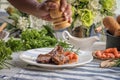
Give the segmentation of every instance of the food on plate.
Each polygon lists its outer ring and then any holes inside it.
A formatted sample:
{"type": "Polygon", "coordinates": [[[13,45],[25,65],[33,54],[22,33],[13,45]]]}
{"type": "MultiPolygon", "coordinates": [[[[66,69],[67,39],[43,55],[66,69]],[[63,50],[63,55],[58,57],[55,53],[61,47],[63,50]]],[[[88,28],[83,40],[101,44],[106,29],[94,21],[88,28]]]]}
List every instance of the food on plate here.
{"type": "Polygon", "coordinates": [[[112,67],[116,65],[116,61],[112,59],[111,60],[107,60],[103,61],[100,63],[100,67],[103,68],[112,67]]]}
{"type": "Polygon", "coordinates": [[[110,59],[116,59],[120,58],[120,51],[117,50],[117,48],[107,48],[109,49],[102,50],[98,50],[93,52],[93,56],[96,58],[103,60],[110,59]]]}
{"type": "Polygon", "coordinates": [[[116,36],[120,36],[120,31],[119,33],[120,29],[120,26],[116,19],[115,18],[111,16],[108,16],[103,19],[103,23],[106,29],[108,29],[108,30],[112,35],[116,36]],[[116,33],[115,34],[115,32],[116,32],[116,33]]]}
{"type": "Polygon", "coordinates": [[[116,59],[113,59],[105,60],[100,63],[100,67],[103,68],[116,67],[120,67],[120,58],[116,59]]]}
{"type": "Polygon", "coordinates": [[[56,46],[54,49],[46,54],[42,54],[38,55],[37,60],[36,59],[37,63],[51,64],[61,65],[66,64],[78,62],[78,56],[75,52],[69,51],[64,51],[63,47],[59,46],[56,46]]]}

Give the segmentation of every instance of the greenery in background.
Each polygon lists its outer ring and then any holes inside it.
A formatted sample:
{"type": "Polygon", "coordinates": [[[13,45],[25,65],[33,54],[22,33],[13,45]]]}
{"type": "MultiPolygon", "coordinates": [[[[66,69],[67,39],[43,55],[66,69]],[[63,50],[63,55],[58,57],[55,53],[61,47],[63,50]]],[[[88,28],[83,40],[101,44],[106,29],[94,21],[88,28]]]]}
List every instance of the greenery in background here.
{"type": "Polygon", "coordinates": [[[25,30],[25,29],[30,27],[30,24],[29,15],[20,11],[17,9],[11,6],[9,6],[6,10],[9,15],[9,19],[13,20],[15,22],[11,24],[10,25],[8,28],[8,29],[13,31],[17,29],[24,30],[25,30]]]}
{"type": "Polygon", "coordinates": [[[114,7],[116,4],[116,0],[100,0],[99,2],[102,6],[100,11],[101,11],[102,14],[109,15],[113,15],[113,12],[112,11],[116,8],[114,7]]]}
{"type": "Polygon", "coordinates": [[[77,24],[80,23],[82,23],[78,26],[82,25],[86,28],[89,28],[93,23],[98,24],[96,23],[101,23],[99,22],[103,19],[101,18],[108,15],[114,15],[114,13],[113,13],[116,6],[115,7],[116,3],[116,0],[67,0],[71,3],[72,7],[73,17],[72,15],[73,19],[73,23],[72,27],[74,27],[76,23],[77,20],[79,20],[77,24]],[[96,22],[97,20],[98,22],[96,22]]]}
{"type": "Polygon", "coordinates": [[[87,8],[87,6],[89,2],[89,0],[81,1],[83,0],[75,0],[71,3],[72,5],[72,10],[73,16],[72,14],[73,20],[73,28],[76,21],[76,20],[80,20],[78,21],[83,23],[80,25],[83,25],[89,27],[91,25],[92,25],[93,21],[92,17],[93,19],[93,15],[92,11],[87,8]],[[84,10],[84,8],[85,8],[85,9],[84,10]]]}
{"type": "Polygon", "coordinates": [[[21,39],[24,43],[25,49],[30,49],[42,47],[48,47],[55,46],[56,42],[57,44],[57,39],[53,37],[47,35],[48,33],[46,29],[43,29],[39,31],[35,29],[27,29],[27,30],[22,32],[21,37],[21,39]]]}
{"type": "Polygon", "coordinates": [[[8,47],[6,45],[4,41],[2,40],[0,40],[0,69],[8,67],[8,66],[9,63],[6,61],[11,59],[12,50],[8,47]]]}
{"type": "Polygon", "coordinates": [[[6,46],[9,47],[10,47],[10,49],[14,52],[23,50],[23,45],[24,47],[22,40],[18,39],[14,39],[13,37],[11,38],[6,42],[6,46]]]}
{"type": "Polygon", "coordinates": [[[41,30],[31,29],[27,29],[24,31],[22,31],[21,36],[19,39],[13,38],[11,38],[6,42],[6,46],[12,48],[10,49],[14,52],[18,51],[31,49],[45,47],[54,47],[56,45],[60,45],[64,47],[66,47],[69,45],[67,43],[62,41],[63,40],[57,40],[54,36],[51,30],[47,28],[49,28],[50,27],[46,25],[45,24],[41,30]]]}

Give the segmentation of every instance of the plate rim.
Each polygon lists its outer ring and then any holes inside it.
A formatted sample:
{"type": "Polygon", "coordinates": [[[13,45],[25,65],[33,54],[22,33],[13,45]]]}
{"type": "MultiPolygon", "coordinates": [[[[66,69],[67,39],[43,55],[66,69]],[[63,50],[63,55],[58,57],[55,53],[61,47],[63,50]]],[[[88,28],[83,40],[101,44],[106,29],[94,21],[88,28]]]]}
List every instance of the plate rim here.
{"type": "MultiPolygon", "coordinates": [[[[25,59],[22,55],[26,53],[27,51],[39,49],[54,49],[52,48],[35,48],[37,49],[33,49],[27,50],[23,52],[19,55],[20,60],[24,61],[26,63],[37,66],[44,68],[71,68],[80,66],[88,63],[92,61],[93,59],[92,53],[91,52],[91,56],[89,60],[87,61],[85,61],[81,63],[76,64],[78,63],[73,63],[71,66],[71,64],[57,65],[47,64],[37,63],[36,61],[30,60],[26,58],[25,59]],[[32,63],[31,64],[31,62],[32,62],[32,63]],[[74,64],[74,65],[73,66],[73,64],[74,64]]],[[[90,51],[83,51],[85,52],[89,52],[90,54],[90,51]]],[[[81,49],[81,51],[82,51],[82,50],[81,49]]]]}

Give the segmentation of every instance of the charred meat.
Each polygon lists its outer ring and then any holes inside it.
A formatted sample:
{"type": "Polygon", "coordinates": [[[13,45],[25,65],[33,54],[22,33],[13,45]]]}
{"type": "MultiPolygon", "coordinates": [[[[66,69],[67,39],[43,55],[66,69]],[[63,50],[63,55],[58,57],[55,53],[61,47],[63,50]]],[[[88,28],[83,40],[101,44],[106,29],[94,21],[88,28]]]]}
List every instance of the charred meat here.
{"type": "Polygon", "coordinates": [[[36,62],[37,61],[39,63],[50,63],[51,59],[52,56],[49,54],[40,54],[37,58],[36,62]]]}
{"type": "Polygon", "coordinates": [[[52,62],[54,62],[54,64],[61,65],[67,63],[69,59],[68,58],[68,57],[63,54],[55,54],[52,58],[52,62]]]}
{"type": "Polygon", "coordinates": [[[64,54],[64,51],[62,47],[60,46],[56,46],[53,50],[46,54],[41,54],[38,56],[36,62],[37,60],[37,63],[52,64],[61,65],[67,63],[71,62],[70,61],[70,58],[64,54]]]}

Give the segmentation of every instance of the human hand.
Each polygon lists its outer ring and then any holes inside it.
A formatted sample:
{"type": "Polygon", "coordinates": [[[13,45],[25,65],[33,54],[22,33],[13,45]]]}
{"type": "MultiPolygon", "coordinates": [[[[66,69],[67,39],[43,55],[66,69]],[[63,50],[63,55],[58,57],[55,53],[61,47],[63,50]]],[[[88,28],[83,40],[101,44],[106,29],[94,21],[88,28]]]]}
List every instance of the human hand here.
{"type": "MultiPolygon", "coordinates": [[[[55,3],[50,0],[48,0],[44,2],[39,5],[38,8],[40,11],[39,15],[40,13],[40,18],[44,20],[50,21],[54,20],[50,17],[50,9],[57,9],[58,8],[58,4],[55,3]]],[[[71,5],[66,2],[68,1],[64,0],[61,0],[60,5],[60,11],[64,12],[63,13],[64,18],[66,21],[67,19],[70,24],[72,22],[72,18],[71,15],[72,17],[71,5]]]]}

